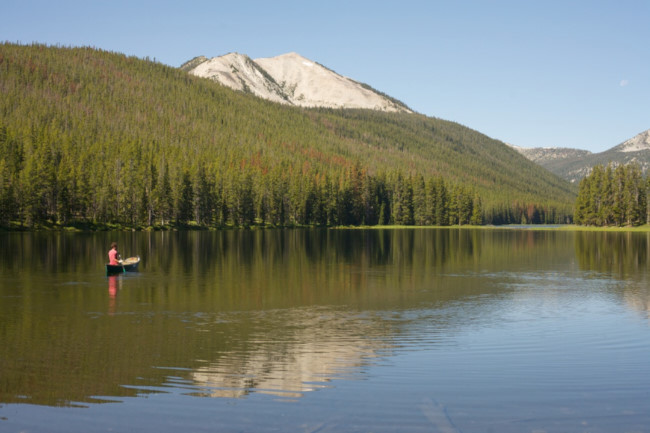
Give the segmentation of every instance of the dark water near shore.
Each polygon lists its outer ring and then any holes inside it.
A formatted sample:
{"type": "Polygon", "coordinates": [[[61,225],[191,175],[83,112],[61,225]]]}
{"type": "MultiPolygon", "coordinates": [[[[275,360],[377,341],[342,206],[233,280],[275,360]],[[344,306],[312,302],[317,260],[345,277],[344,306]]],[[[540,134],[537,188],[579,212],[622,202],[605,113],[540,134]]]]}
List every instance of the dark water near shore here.
{"type": "Polygon", "coordinates": [[[650,235],[643,233],[600,233],[511,230],[399,229],[395,230],[301,230],[137,233],[0,233],[0,432],[272,432],[650,432],[650,235]],[[116,239],[124,256],[141,255],[140,272],[107,277],[103,268],[109,243],[116,239]]]}

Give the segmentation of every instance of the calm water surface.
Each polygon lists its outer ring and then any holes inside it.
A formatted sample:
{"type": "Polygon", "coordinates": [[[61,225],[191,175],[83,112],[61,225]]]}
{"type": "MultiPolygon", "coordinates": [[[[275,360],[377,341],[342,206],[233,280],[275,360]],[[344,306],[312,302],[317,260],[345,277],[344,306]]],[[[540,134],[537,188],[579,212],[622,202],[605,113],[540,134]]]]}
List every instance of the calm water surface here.
{"type": "Polygon", "coordinates": [[[650,432],[650,236],[638,233],[537,232],[522,230],[403,229],[399,230],[314,230],[75,234],[41,233],[0,233],[0,432],[599,432],[650,432]],[[107,277],[103,267],[108,247],[116,239],[124,256],[141,255],[140,272],[107,277]]]}

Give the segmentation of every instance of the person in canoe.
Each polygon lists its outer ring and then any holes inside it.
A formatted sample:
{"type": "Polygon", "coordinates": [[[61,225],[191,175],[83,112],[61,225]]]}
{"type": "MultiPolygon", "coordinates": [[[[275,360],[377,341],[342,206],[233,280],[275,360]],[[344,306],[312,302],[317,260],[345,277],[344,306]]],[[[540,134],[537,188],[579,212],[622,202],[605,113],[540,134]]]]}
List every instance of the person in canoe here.
{"type": "Polygon", "coordinates": [[[121,255],[118,251],[117,247],[118,247],[116,242],[112,242],[111,244],[111,248],[108,253],[109,261],[109,265],[118,265],[122,263],[121,255]]]}

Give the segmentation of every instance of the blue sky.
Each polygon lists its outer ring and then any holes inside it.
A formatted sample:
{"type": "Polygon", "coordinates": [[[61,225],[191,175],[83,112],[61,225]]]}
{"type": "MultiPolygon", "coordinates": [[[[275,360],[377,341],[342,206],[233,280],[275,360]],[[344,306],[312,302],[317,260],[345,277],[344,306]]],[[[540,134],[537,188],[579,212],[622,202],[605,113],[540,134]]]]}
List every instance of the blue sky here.
{"type": "Polygon", "coordinates": [[[0,4],[0,41],[70,46],[88,46],[149,58],[175,67],[197,55],[212,57],[238,51],[253,58],[270,57],[294,51],[343,75],[365,83],[404,102],[419,113],[461,123],[497,139],[524,147],[572,147],[601,152],[650,128],[650,0],[581,1],[533,1],[406,1],[257,1],[247,0],[215,1],[54,1],[20,0],[0,4]]]}

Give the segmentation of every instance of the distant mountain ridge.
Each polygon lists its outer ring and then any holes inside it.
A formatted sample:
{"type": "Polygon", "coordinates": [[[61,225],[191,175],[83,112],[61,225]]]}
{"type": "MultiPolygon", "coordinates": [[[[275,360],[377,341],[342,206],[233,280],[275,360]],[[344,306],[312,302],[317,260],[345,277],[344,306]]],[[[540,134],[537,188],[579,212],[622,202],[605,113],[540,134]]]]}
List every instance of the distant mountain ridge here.
{"type": "Polygon", "coordinates": [[[364,84],[354,81],[296,53],[292,52],[275,57],[252,59],[244,54],[232,53],[209,59],[203,56],[195,57],[180,67],[193,75],[210,79],[236,90],[251,93],[259,97],[280,103],[304,107],[353,108],[370,109],[388,112],[413,112],[406,105],[364,84]]]}
{"type": "Polygon", "coordinates": [[[516,146],[511,146],[530,160],[540,165],[559,176],[575,184],[589,174],[594,166],[599,164],[606,165],[610,163],[617,165],[632,163],[638,163],[644,173],[647,173],[650,166],[650,129],[643,132],[604,152],[595,153],[585,150],[566,148],[524,148],[516,146]]]}

